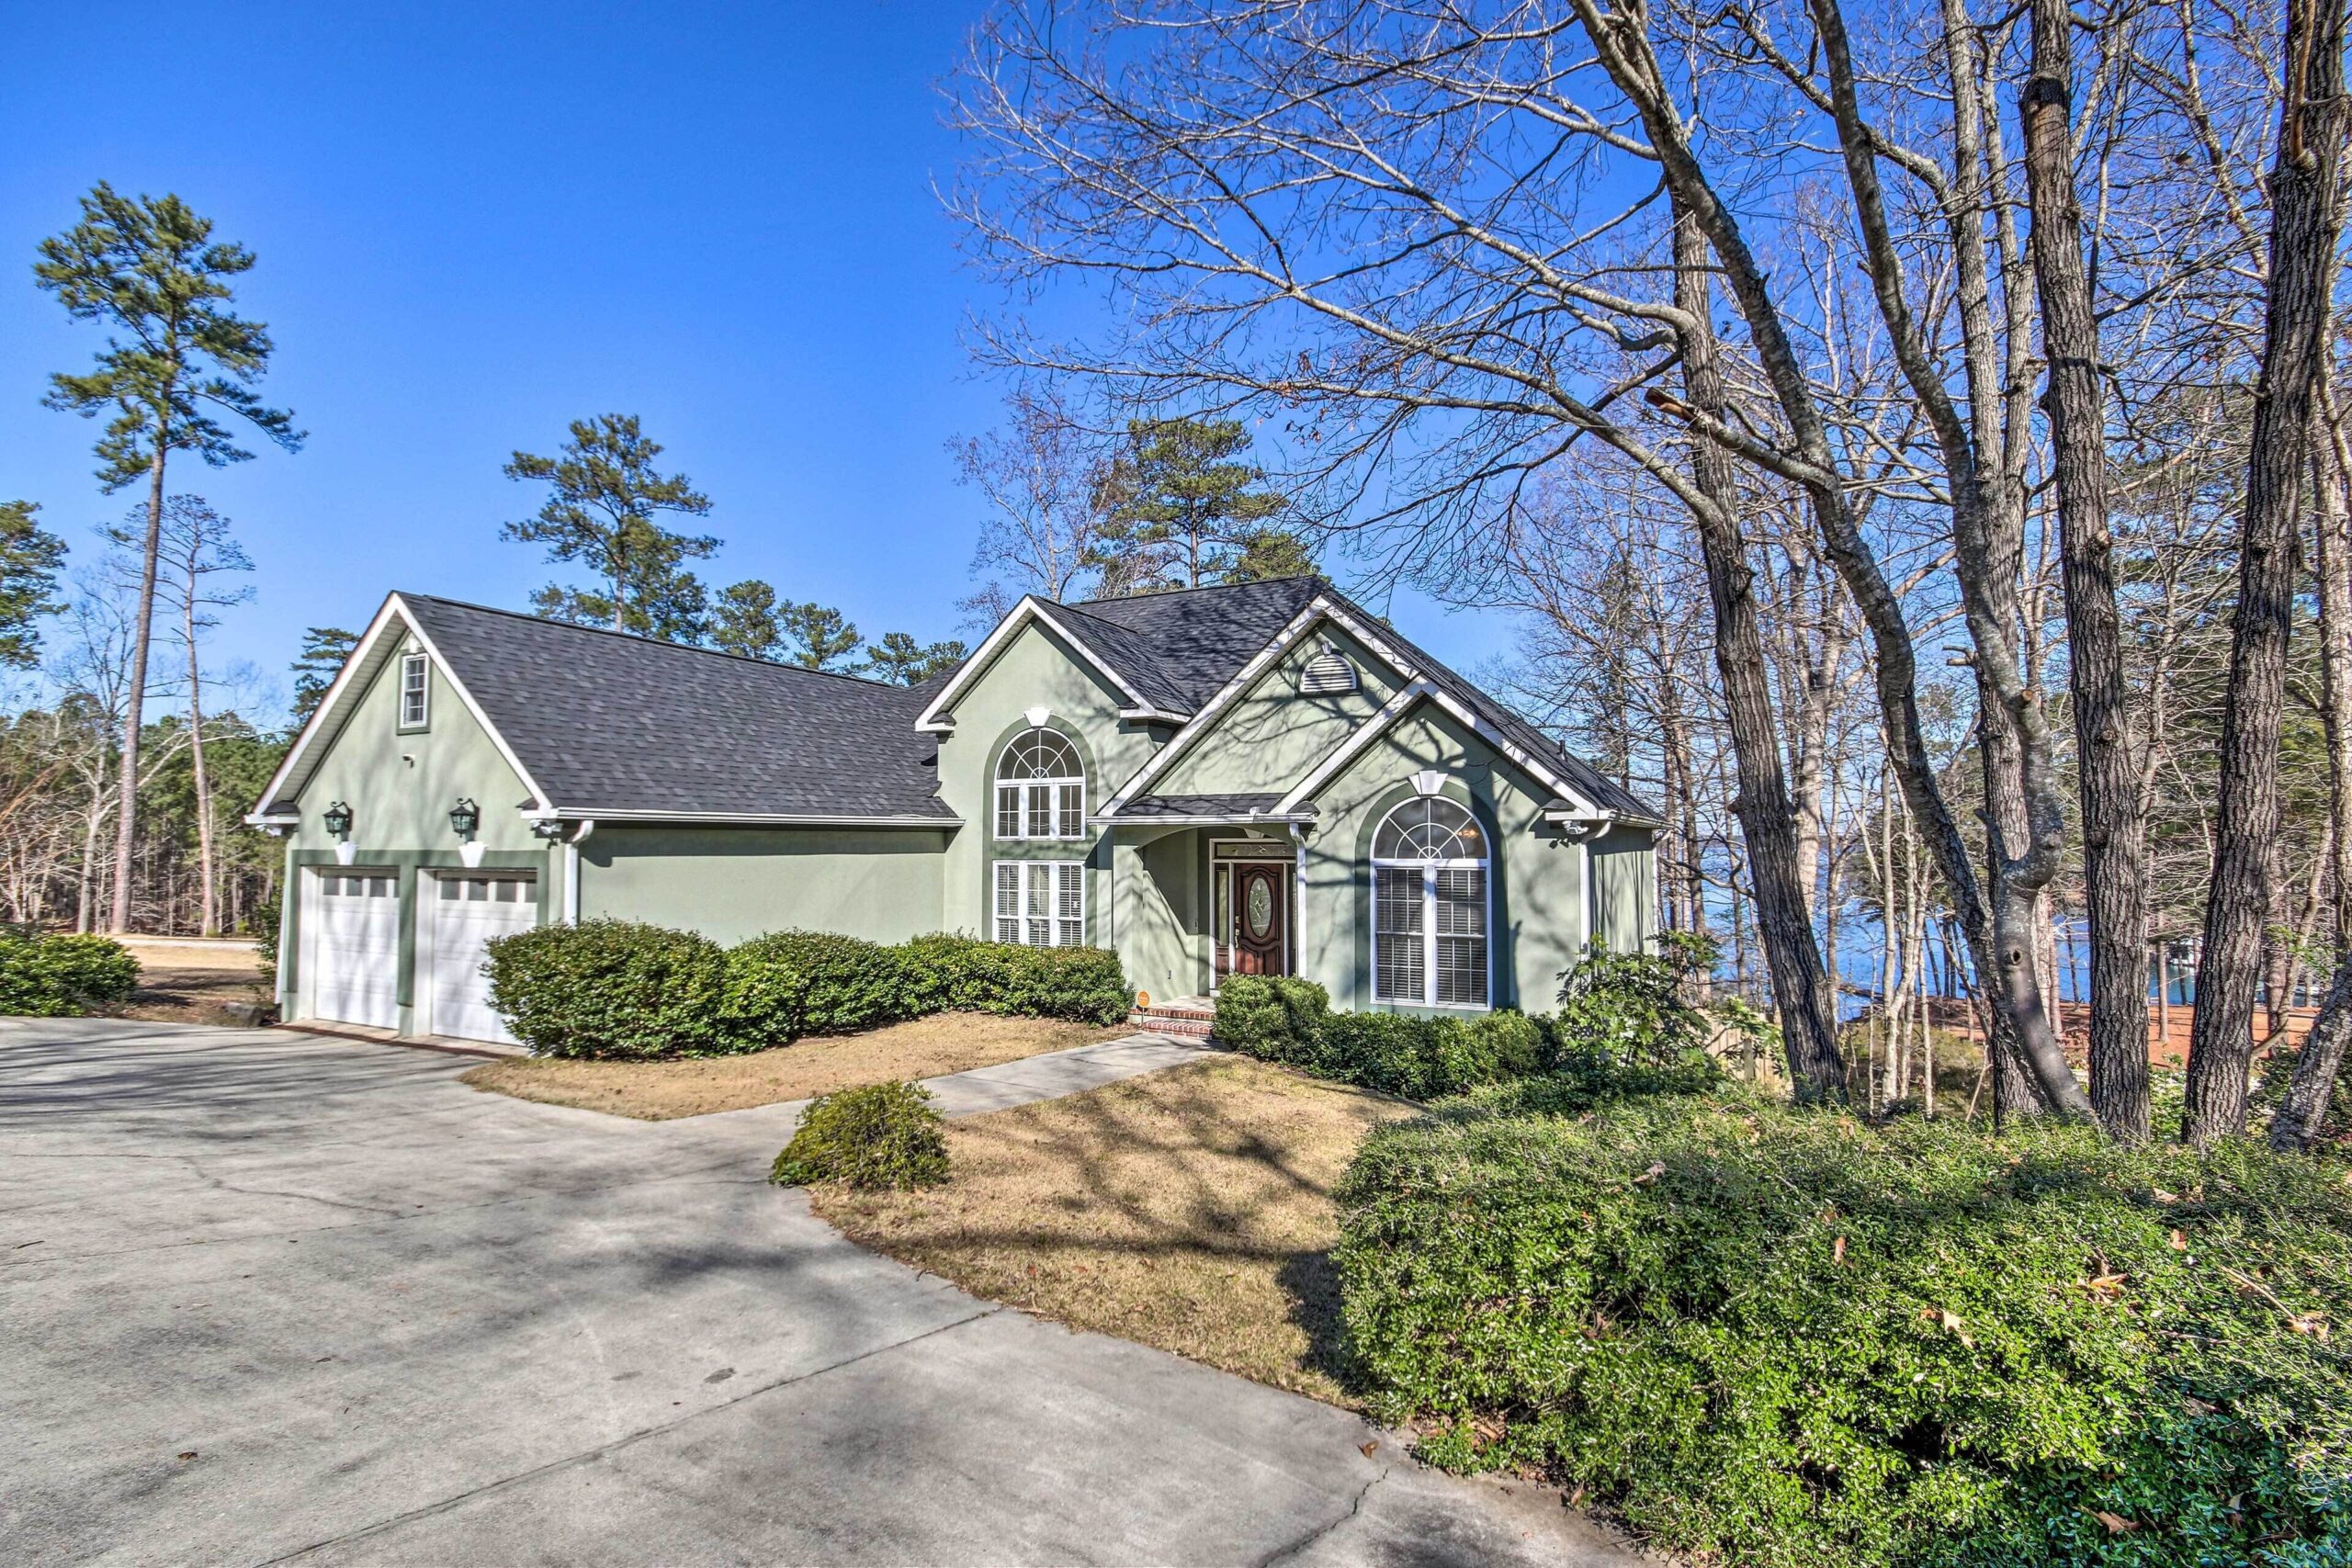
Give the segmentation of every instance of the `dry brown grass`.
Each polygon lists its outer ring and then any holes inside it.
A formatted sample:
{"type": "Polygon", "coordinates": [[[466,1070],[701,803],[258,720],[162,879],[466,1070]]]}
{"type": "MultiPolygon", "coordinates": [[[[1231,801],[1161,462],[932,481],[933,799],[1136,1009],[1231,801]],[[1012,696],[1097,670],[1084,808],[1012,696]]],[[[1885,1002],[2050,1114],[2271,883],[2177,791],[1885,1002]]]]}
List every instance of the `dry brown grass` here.
{"type": "Polygon", "coordinates": [[[1251,1060],[1205,1060],[1065,1098],[950,1122],[947,1135],[954,1174],[947,1186],[916,1193],[861,1193],[828,1187],[812,1193],[819,1211],[855,1240],[995,1300],[1079,1327],[1118,1335],[1272,1384],[1345,1405],[1351,1402],[1335,1371],[1339,1297],[1328,1254],[1339,1228],[1332,1190],[1364,1134],[1380,1122],[1414,1114],[1414,1107],[1351,1089],[1302,1078],[1251,1060]]]}
{"type": "Polygon", "coordinates": [[[656,1121],[742,1109],[806,1098],[854,1085],[938,1076],[1123,1037],[1128,1031],[1066,1021],[944,1012],[852,1035],[804,1039],[784,1048],[734,1056],[658,1062],[608,1062],[526,1058],[504,1059],[463,1074],[460,1082],[518,1098],[656,1121]]]}
{"type": "Polygon", "coordinates": [[[231,1003],[267,1004],[273,999],[250,964],[241,968],[208,964],[187,967],[164,966],[143,960],[138,987],[126,1005],[112,1010],[115,1016],[144,1021],[220,1025],[231,1021],[224,1010],[231,1003]]]}

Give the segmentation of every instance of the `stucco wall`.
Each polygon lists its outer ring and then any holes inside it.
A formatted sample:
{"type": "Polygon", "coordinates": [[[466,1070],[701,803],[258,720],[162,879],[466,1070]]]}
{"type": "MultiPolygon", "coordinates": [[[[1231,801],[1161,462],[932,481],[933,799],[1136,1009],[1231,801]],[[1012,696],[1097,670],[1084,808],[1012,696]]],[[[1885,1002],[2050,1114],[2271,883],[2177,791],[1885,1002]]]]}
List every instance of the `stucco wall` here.
{"type": "Polygon", "coordinates": [[[1559,976],[1577,956],[1588,935],[1585,849],[1542,821],[1541,807],[1552,794],[1437,707],[1425,702],[1368,748],[1320,792],[1306,858],[1300,972],[1329,987],[1335,1008],[1374,1009],[1370,975],[1371,905],[1369,855],[1374,829],[1391,808],[1414,796],[1411,774],[1431,767],[1446,774],[1442,793],[1472,809],[1490,835],[1490,1001],[1541,1012],[1555,1006],[1559,976]]]}
{"type": "Polygon", "coordinates": [[[1152,793],[1174,795],[1287,790],[1343,742],[1392,695],[1396,684],[1391,671],[1343,630],[1327,620],[1314,628],[1269,670],[1151,784],[1152,793]],[[1360,685],[1355,693],[1304,696],[1296,689],[1303,666],[1320,653],[1327,637],[1358,671],[1360,685]]]}
{"type": "Polygon", "coordinates": [[[1080,861],[1088,865],[1086,913],[1089,942],[1108,944],[1123,920],[1107,908],[1112,884],[1109,844],[1090,823],[1079,840],[998,841],[994,836],[993,773],[1006,740],[1028,728],[1025,711],[1035,706],[1050,710],[1049,726],[1074,740],[1088,770],[1086,809],[1090,816],[1143,764],[1163,740],[1166,732],[1118,717],[1124,697],[1054,634],[1033,622],[1012,638],[954,705],[955,730],[942,739],[939,765],[941,797],[966,824],[946,846],[940,927],[990,936],[991,867],[997,857],[1080,861]]]}
{"type": "Polygon", "coordinates": [[[341,800],[352,808],[353,866],[391,871],[400,879],[402,905],[397,994],[403,1030],[413,1021],[416,884],[419,871],[463,864],[447,814],[461,796],[480,806],[483,868],[530,869],[537,874],[542,919],[559,907],[560,859],[532,835],[518,809],[532,803],[522,781],[434,663],[429,667],[428,725],[421,731],[398,728],[398,655],[393,656],[354,698],[347,717],[290,806],[300,817],[287,843],[288,890],[282,920],[281,1004],[292,1017],[301,978],[302,881],[314,868],[336,864],[334,840],[320,820],[328,805],[341,800]]]}
{"type": "Polygon", "coordinates": [[[944,927],[942,890],[947,835],[933,830],[670,827],[602,823],[581,845],[581,917],[628,919],[696,931],[727,944],[771,931],[794,928],[835,931],[878,942],[895,942],[944,927]]]}

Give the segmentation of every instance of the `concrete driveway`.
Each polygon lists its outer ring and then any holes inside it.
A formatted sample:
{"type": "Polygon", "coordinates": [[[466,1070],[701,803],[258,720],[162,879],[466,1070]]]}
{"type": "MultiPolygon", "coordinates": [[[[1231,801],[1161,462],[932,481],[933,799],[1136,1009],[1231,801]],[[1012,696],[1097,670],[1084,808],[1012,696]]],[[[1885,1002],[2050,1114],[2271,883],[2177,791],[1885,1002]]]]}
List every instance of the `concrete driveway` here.
{"type": "Polygon", "coordinates": [[[849,1245],[763,1176],[788,1115],[774,1109],[649,1125],[478,1093],[454,1081],[469,1060],[296,1034],[90,1021],[0,1022],[0,1562],[582,1563],[824,1562],[1611,1563],[1634,1561],[1539,1492],[1428,1472],[1350,1415],[1136,1346],[1029,1319],[849,1245]]]}

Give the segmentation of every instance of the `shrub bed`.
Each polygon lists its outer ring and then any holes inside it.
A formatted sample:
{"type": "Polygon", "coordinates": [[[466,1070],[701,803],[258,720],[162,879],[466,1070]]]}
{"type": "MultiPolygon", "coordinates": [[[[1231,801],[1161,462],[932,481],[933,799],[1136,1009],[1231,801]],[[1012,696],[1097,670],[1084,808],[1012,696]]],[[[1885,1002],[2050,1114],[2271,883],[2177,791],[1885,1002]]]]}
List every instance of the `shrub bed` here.
{"type": "Polygon", "coordinates": [[[749,1049],[781,1045],[806,1035],[850,1032],[909,1016],[907,966],[898,950],[844,935],[788,930],[752,939],[728,951],[727,1029],[749,1049]]]}
{"type": "Polygon", "coordinates": [[[1420,1422],[1425,1457],[1458,1469],[1536,1465],[1668,1548],[1756,1564],[2340,1563],[2352,1550],[2352,1363],[2337,1338],[2352,1323],[2352,1202],[2337,1168],[2233,1145],[2206,1156],[2177,1146],[2118,1149],[2084,1128],[2035,1127],[1996,1139],[1950,1120],[1868,1128],[1848,1116],[1725,1096],[1618,1101],[1580,1119],[1525,1114],[1556,1080],[1535,1080],[1370,1136],[1343,1186],[1344,1235],[1337,1253],[1348,1344],[1381,1416],[1420,1422]]]}
{"type": "Polygon", "coordinates": [[[986,941],[958,934],[936,933],[912,939],[896,948],[906,968],[910,1010],[916,1014],[955,1010],[1111,1024],[1126,1016],[1134,998],[1114,952],[1091,946],[1046,948],[986,941]]]}
{"type": "Polygon", "coordinates": [[[842,1089],[817,1098],[809,1104],[794,1135],[772,1167],[770,1180],[787,1186],[837,1181],[858,1190],[910,1190],[944,1182],[950,1171],[943,1122],[925,1089],[907,1082],[887,1082],[842,1089]]]}
{"type": "Polygon", "coordinates": [[[718,1055],[769,1049],[808,1035],[850,1032],[942,1010],[959,1010],[1107,1024],[1125,1016],[1131,998],[1115,953],[1094,948],[1034,948],[941,933],[888,946],[832,933],[788,931],[755,937],[728,951],[698,935],[634,922],[597,920],[538,928],[492,942],[489,967],[492,1000],[518,1039],[540,1055],[631,1059],[718,1055]]]}
{"type": "Polygon", "coordinates": [[[720,1054],[756,1046],[725,1027],[723,1015],[728,976],[727,954],[718,944],[699,935],[637,922],[602,919],[543,927],[492,940],[486,963],[491,999],[518,1040],[540,1056],[627,1059],[720,1054]]]}
{"type": "Polygon", "coordinates": [[[0,932],[0,1014],[55,1017],[77,1016],[127,1001],[137,986],[141,968],[136,958],[119,943],[104,936],[0,932]]]}
{"type": "Polygon", "coordinates": [[[1219,990],[1216,1021],[1217,1040],[1237,1051],[1337,1081],[1409,1099],[1429,1100],[1543,1071],[1547,1057],[1544,1032],[1534,1020],[1508,1011],[1435,1018],[1403,1014],[1332,1012],[1324,987],[1284,977],[1231,976],[1219,990]]]}

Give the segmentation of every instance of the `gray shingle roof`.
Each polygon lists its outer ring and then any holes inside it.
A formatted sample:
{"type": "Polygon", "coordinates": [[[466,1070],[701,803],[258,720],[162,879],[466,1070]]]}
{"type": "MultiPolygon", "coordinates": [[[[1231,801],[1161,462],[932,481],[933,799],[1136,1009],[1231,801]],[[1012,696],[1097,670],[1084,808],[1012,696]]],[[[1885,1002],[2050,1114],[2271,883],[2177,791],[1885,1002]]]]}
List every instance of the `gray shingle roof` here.
{"type": "Polygon", "coordinates": [[[1220,817],[1245,818],[1252,812],[1269,809],[1282,799],[1279,792],[1242,792],[1198,795],[1153,795],[1139,797],[1119,807],[1118,818],[1165,817],[1220,817]]]}
{"type": "MultiPolygon", "coordinates": [[[[1196,712],[1319,592],[1363,621],[1378,621],[1323,579],[1311,576],[1085,602],[1059,607],[1070,615],[1072,632],[1148,696],[1158,688],[1177,696],[1176,708],[1196,712]],[[1116,639],[1095,635],[1114,627],[1116,639]]],[[[1381,637],[1434,683],[1525,750],[1541,758],[1600,809],[1655,819],[1655,809],[1382,622],[1381,637]]],[[[1120,808],[1123,815],[1141,815],[1138,800],[1120,808]]]]}
{"type": "Polygon", "coordinates": [[[1122,598],[1087,601],[1063,607],[1083,615],[1085,624],[1072,628],[1105,660],[1120,667],[1120,654],[1091,638],[1088,627],[1107,622],[1124,634],[1122,645],[1138,649],[1151,665],[1148,678],[1164,685],[1178,711],[1197,711],[1329,584],[1317,577],[1300,577],[1208,588],[1163,592],[1122,598]]]}
{"type": "Polygon", "coordinates": [[[948,824],[957,820],[936,795],[936,739],[914,728],[926,696],[922,691],[688,648],[423,595],[400,594],[415,620],[555,807],[763,817],[924,818],[948,824]]]}

